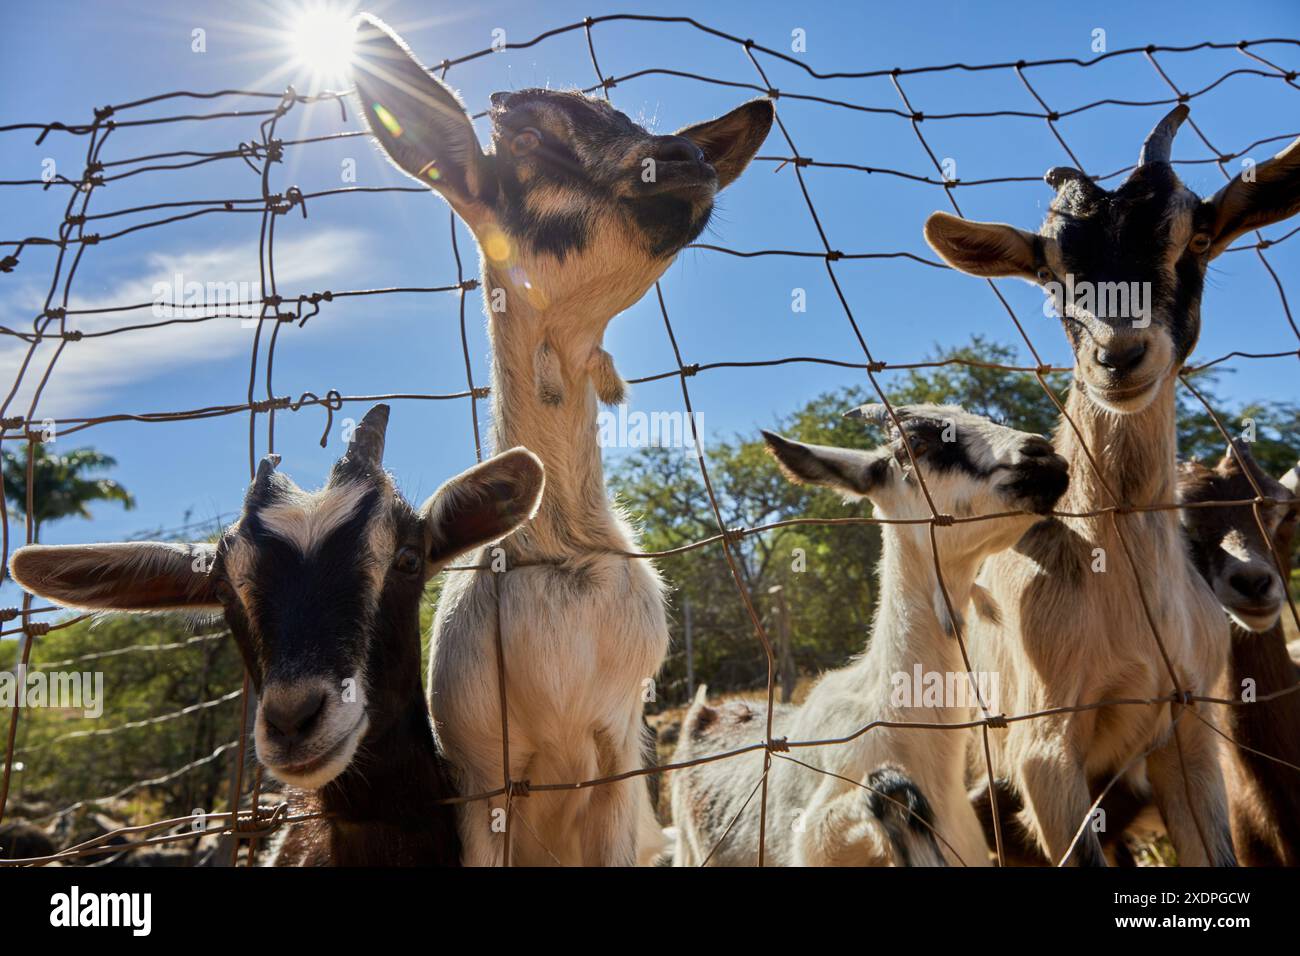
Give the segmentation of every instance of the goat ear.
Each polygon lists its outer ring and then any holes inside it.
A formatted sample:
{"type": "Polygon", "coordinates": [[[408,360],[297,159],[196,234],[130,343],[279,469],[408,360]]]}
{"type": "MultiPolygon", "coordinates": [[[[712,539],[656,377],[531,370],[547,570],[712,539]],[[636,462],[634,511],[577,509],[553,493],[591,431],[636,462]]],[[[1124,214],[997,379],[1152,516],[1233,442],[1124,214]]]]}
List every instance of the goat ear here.
{"type": "Polygon", "coordinates": [[[448,481],[430,497],[421,510],[429,542],[430,574],[463,553],[505,537],[535,514],[544,486],[544,471],[541,461],[527,449],[515,448],[479,464],[448,481]]]}
{"type": "Polygon", "coordinates": [[[379,19],[363,13],[357,20],[353,73],[362,112],[371,131],[391,161],[409,175],[439,192],[467,222],[475,203],[490,202],[496,191],[491,165],[480,146],[468,114],[454,91],[428,73],[399,38],[379,19]]]}
{"type": "Polygon", "coordinates": [[[9,570],[12,577],[24,590],[64,606],[78,609],[141,612],[169,610],[216,610],[220,605],[209,570],[216,550],[212,544],[179,544],[160,542],[119,543],[55,546],[33,545],[18,549],[11,558],[9,570]]]}
{"type": "Polygon", "coordinates": [[[1206,202],[1212,211],[1210,257],[1216,257],[1236,238],[1242,234],[1288,218],[1300,211],[1300,137],[1274,157],[1240,173],[1206,202]]]}
{"type": "Polygon", "coordinates": [[[887,449],[870,452],[809,444],[794,441],[764,430],[762,434],[770,452],[787,478],[797,484],[812,484],[834,489],[849,497],[860,498],[868,495],[882,484],[888,472],[891,457],[887,449]]]}
{"type": "Polygon", "coordinates": [[[767,136],[775,116],[773,104],[769,99],[755,99],[718,118],[682,128],[675,133],[690,140],[703,151],[706,159],[716,169],[720,189],[729,185],[742,173],[767,136]]]}
{"type": "Polygon", "coordinates": [[[948,264],[959,271],[982,277],[1017,277],[1036,280],[1035,235],[1007,224],[970,221],[942,212],[935,212],[925,222],[924,233],[927,243],[948,264]]]}

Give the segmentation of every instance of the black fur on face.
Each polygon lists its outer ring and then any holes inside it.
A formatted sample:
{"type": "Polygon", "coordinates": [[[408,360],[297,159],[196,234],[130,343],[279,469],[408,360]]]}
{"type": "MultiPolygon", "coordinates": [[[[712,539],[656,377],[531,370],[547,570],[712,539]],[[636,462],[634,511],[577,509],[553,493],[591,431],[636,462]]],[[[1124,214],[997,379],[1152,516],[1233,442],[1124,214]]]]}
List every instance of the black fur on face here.
{"type": "Polygon", "coordinates": [[[373,733],[400,715],[387,712],[386,703],[410,698],[391,690],[409,685],[418,693],[419,606],[425,582],[425,527],[414,509],[392,489],[385,475],[334,480],[314,497],[302,492],[288,477],[276,474],[250,488],[240,520],[222,540],[213,567],[226,618],[259,694],[267,683],[291,684],[318,678],[330,687],[342,688],[346,679],[365,679],[364,700],[373,733]],[[305,514],[313,497],[327,500],[331,496],[347,499],[349,513],[321,534],[286,535],[284,529],[298,527],[295,513],[305,514]]]}
{"type": "MultiPolygon", "coordinates": [[[[998,485],[1000,492],[1019,506],[1035,513],[1048,513],[1069,485],[1067,464],[1047,439],[1037,436],[1020,437],[1014,462],[1007,462],[1004,456],[992,454],[984,429],[963,420],[972,417],[962,412],[962,419],[945,416],[942,408],[933,412],[921,413],[907,411],[901,422],[913,454],[923,467],[923,473],[960,472],[980,481],[1001,471],[1008,475],[998,485]]],[[[895,429],[891,429],[891,445],[895,459],[903,466],[903,481],[914,481],[908,449],[895,429]]]]}
{"type": "Polygon", "coordinates": [[[528,89],[493,96],[492,160],[498,188],[495,210],[506,232],[537,251],[563,258],[581,253],[595,241],[606,217],[617,216],[619,226],[631,233],[651,258],[670,257],[701,234],[711,215],[719,178],[698,147],[682,136],[654,136],[607,103],[575,92],[528,89]],[[654,182],[645,182],[646,168],[653,168],[654,182]]]}
{"type": "MultiPolygon", "coordinates": [[[[1198,234],[1210,231],[1209,208],[1186,189],[1168,163],[1158,162],[1138,167],[1121,186],[1109,192],[1084,177],[1062,180],[1040,235],[1055,242],[1061,262],[1052,267],[1053,279],[1062,284],[1068,274],[1074,282],[1143,284],[1150,289],[1151,328],[1161,328],[1169,335],[1177,364],[1182,365],[1196,344],[1200,327],[1200,301],[1208,257],[1188,241],[1198,234]],[[1172,277],[1166,265],[1173,262],[1172,277]]],[[[1066,331],[1076,351],[1089,341],[1088,329],[1079,320],[1063,315],[1066,331]]],[[[1133,315],[1113,316],[1096,315],[1095,319],[1121,332],[1132,329],[1133,315]]]]}
{"type": "Polygon", "coordinates": [[[896,405],[891,417],[883,405],[865,405],[848,412],[846,416],[872,422],[889,429],[889,445],[869,452],[799,443],[764,430],[763,437],[783,472],[792,482],[824,485],[855,496],[869,496],[889,488],[891,482],[915,483],[913,457],[925,479],[952,474],[972,479],[968,489],[972,495],[993,483],[1009,507],[1043,513],[1051,510],[1068,485],[1067,464],[1047,439],[998,425],[955,406],[921,405],[896,405]]]}

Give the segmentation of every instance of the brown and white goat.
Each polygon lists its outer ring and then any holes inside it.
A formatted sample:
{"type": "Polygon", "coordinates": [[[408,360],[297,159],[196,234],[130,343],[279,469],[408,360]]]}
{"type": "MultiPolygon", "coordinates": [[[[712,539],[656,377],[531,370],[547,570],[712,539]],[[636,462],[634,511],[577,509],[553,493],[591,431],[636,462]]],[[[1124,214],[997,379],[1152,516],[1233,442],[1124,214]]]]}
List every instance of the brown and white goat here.
{"type": "MultiPolygon", "coordinates": [[[[1215,696],[1235,697],[1249,692],[1254,700],[1295,685],[1299,679],[1285,641],[1282,616],[1286,612],[1285,585],[1273,553],[1289,573],[1299,501],[1293,501],[1300,478],[1300,467],[1292,468],[1279,483],[1261,471],[1245,443],[1239,442],[1212,469],[1193,461],[1179,464],[1178,486],[1182,527],[1194,565],[1214,592],[1229,620],[1231,644],[1225,683],[1215,696]],[[1251,506],[1197,506],[1209,502],[1246,501],[1257,497],[1250,475],[1266,497],[1291,504],[1264,506],[1261,515],[1270,537],[1263,537],[1251,506]]],[[[1271,757],[1300,767],[1300,697],[1295,693],[1226,709],[1223,730],[1244,747],[1221,747],[1221,762],[1225,772],[1234,847],[1240,862],[1250,865],[1295,865],[1300,858],[1300,773],[1271,757]]],[[[1157,833],[1161,827],[1144,776],[1138,773],[1116,784],[1101,802],[1105,823],[1103,845],[1122,865],[1135,863],[1123,836],[1144,818],[1157,833]]],[[[1001,780],[997,800],[1007,861],[1015,865],[1045,865],[1047,861],[1010,816],[1021,809],[1018,794],[1001,780]]],[[[992,840],[991,803],[983,781],[971,795],[988,837],[992,840]]]]}
{"type": "Polygon", "coordinates": [[[456,556],[510,533],[533,513],[544,486],[539,460],[523,448],[505,452],[448,481],[416,512],[402,497],[381,465],[389,407],[378,404],[365,416],[322,490],[306,493],[275,469],[277,458],[264,459],[246,495],[240,519],[215,543],[142,542],[24,547],[14,553],[10,574],[24,589],[68,607],[97,611],[223,613],[259,696],[254,734],[258,758],[271,773],[294,788],[290,812],[323,812],[326,816],[293,824],[275,857],[274,865],[458,865],[460,852],[454,809],[436,801],[456,794],[433,731],[420,680],[419,609],[427,580],[456,556]]]}
{"type": "Polygon", "coordinates": [[[1290,470],[1280,482],[1266,475],[1255,462],[1245,442],[1236,442],[1212,470],[1195,462],[1183,465],[1178,483],[1183,503],[1254,500],[1256,483],[1265,496],[1284,503],[1260,508],[1268,538],[1261,532],[1252,506],[1183,508],[1182,519],[1194,563],[1219,598],[1230,620],[1231,644],[1225,696],[1256,701],[1228,708],[1225,729],[1239,746],[1226,745],[1224,754],[1233,840],[1239,860],[1246,865],[1300,866],[1300,771],[1293,768],[1300,766],[1300,693],[1288,693],[1271,700],[1256,700],[1297,685],[1297,674],[1286,644],[1281,615],[1289,613],[1285,592],[1287,584],[1277,564],[1289,575],[1300,499],[1296,498],[1300,477],[1300,464],[1290,470]]]}
{"type": "MultiPolygon", "coordinates": [[[[606,497],[596,423],[597,402],[621,403],[626,389],[601,341],[612,317],[636,302],[709,222],[716,193],[740,175],[770,129],[774,111],[768,100],[754,100],[717,119],[686,127],[674,135],[652,135],[609,104],[574,92],[528,89],[491,96],[492,147],[485,152],[457,95],[423,69],[401,41],[376,19],[362,17],[357,32],[355,79],[364,115],[377,141],[396,166],[442,196],[477,237],[492,348],[493,444],[497,449],[526,441],[547,467],[547,492],[535,521],[503,545],[506,574],[458,573],[449,576],[434,625],[429,680],[430,702],[464,793],[501,789],[504,780],[565,784],[642,768],[645,686],[659,671],[669,640],[660,579],[651,562],[621,556],[636,547],[633,531],[606,497]],[[509,765],[505,769],[496,652],[498,628],[505,658],[509,765]]],[[[504,798],[463,806],[461,832],[467,864],[624,865],[646,860],[663,849],[644,780],[627,779],[595,788],[533,793],[510,804],[518,824],[502,828],[504,798]]]]}
{"type": "MultiPolygon", "coordinates": [[[[1169,162],[1173,136],[1189,110],[1181,104],[1157,124],[1144,143],[1137,167],[1117,189],[1107,192],[1078,170],[1055,168],[1045,176],[1057,193],[1038,233],[934,213],[925,224],[926,240],[952,267],[977,276],[1019,276],[1050,290],[1075,357],[1073,382],[1054,444],[1070,462],[1071,484],[1060,510],[1081,513],[1114,505],[1139,507],[1175,501],[1175,392],[1177,376],[1199,337],[1201,296],[1206,268],[1237,236],[1300,211],[1300,140],[1203,201],[1182,184],[1169,162]],[[1137,291],[1139,308],[1124,309],[1116,283],[1137,291]]],[[[972,621],[971,650],[975,668],[1001,673],[1008,714],[1074,707],[1113,698],[1156,698],[1170,694],[1176,685],[1159,653],[1147,613],[1162,641],[1180,688],[1210,694],[1225,666],[1228,640],[1221,607],[1187,556],[1175,511],[1159,510],[1041,522],[1014,547],[990,559],[981,577],[1003,610],[1002,622],[972,621]]],[[[1024,797],[1023,822],[1052,861],[1064,859],[1089,811],[1094,787],[1141,758],[1180,861],[1199,865],[1234,863],[1226,799],[1215,732],[1194,718],[1183,719],[1170,734],[1177,705],[1080,710],[1017,723],[991,736],[997,768],[1024,797]]],[[[1070,862],[1104,864],[1096,832],[1085,827],[1070,862]]]]}
{"type": "MultiPolygon", "coordinates": [[[[847,742],[797,750],[797,756],[826,774],[776,758],[770,768],[766,861],[778,865],[819,866],[989,864],[988,848],[964,787],[965,733],[879,725],[847,742]]],[[[822,676],[802,705],[777,709],[774,731],[795,741],[844,737],[875,721],[960,723],[978,716],[979,693],[995,697],[996,687],[967,672],[938,579],[926,524],[882,524],[879,599],[867,648],[852,664],[822,676]]],[[[973,581],[984,557],[1014,543],[1065,492],[1066,464],[1046,439],[992,423],[953,406],[896,406],[895,410],[938,512],[963,517],[1023,510],[1024,514],[955,524],[936,530],[938,557],[953,610],[959,615],[975,595],[973,581]]],[[[741,813],[761,766],[762,753],[682,768],[672,774],[673,815],[678,838],[675,865],[756,865],[760,817],[755,803],[741,813]]],[[[899,520],[925,518],[931,513],[900,435],[891,427],[891,442],[870,452],[804,444],[764,432],[768,447],[790,480],[830,487],[851,500],[869,498],[876,518],[899,520]]],[[[753,744],[765,732],[765,706],[754,702],[708,707],[702,688],[683,723],[674,763],[753,744]]],[[[883,405],[855,409],[856,416],[890,427],[883,405]]]]}

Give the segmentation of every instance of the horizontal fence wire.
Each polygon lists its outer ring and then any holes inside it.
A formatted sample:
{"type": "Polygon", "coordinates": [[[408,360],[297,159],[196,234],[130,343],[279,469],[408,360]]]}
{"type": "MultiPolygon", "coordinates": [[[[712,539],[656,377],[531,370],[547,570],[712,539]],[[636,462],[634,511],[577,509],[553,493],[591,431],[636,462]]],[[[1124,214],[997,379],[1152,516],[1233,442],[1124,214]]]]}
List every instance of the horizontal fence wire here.
{"type": "MultiPolygon", "coordinates": [[[[483,458],[477,406],[491,391],[474,383],[465,324],[466,295],[479,287],[478,279],[465,276],[453,216],[449,213],[457,284],[281,293],[275,280],[275,219],[324,200],[378,193],[427,193],[424,187],[353,187],[304,192],[295,185],[276,192],[270,175],[287,150],[369,135],[360,129],[295,140],[276,137],[277,124],[290,110],[334,106],[346,124],[349,91],[303,95],[290,88],[283,93],[230,89],[210,92],[178,91],[95,109],[90,122],[27,122],[0,126],[0,134],[31,133],[37,146],[53,133],[85,138],[85,167],[77,179],[0,180],[0,187],[67,188],[67,204],[56,234],[0,240],[0,272],[13,272],[29,246],[57,249],[49,291],[30,331],[0,327],[0,333],[29,345],[0,409],[0,441],[38,442],[51,421],[64,435],[115,422],[163,423],[247,414],[249,478],[256,465],[260,416],[265,416],[266,452],[274,453],[276,413],[323,410],[322,448],[338,411],[348,404],[388,401],[467,401],[476,458],[483,458]],[[283,326],[305,327],[325,302],[388,295],[457,295],[466,386],[440,393],[343,394],[334,389],[277,396],[272,386],[275,349],[283,326]],[[240,317],[257,309],[246,394],[220,406],[39,420],[35,412],[64,347],[85,348],[85,340],[240,317]],[[172,318],[89,332],[69,324],[79,316],[153,310],[155,301],[85,309],[69,308],[73,279],[87,247],[205,215],[260,215],[259,258],[260,297],[207,309],[165,303],[172,318]],[[139,175],[240,160],[261,179],[261,196],[154,203],[92,214],[89,200],[105,185],[139,175]],[[102,158],[105,143],[118,128],[258,119],[258,136],[219,151],[175,150],[119,159],[102,158]],[[248,100],[267,108],[227,109],[134,119],[131,111],[164,102],[229,100],[248,100]],[[46,340],[59,343],[42,371],[33,366],[37,347],[46,340]],[[21,386],[36,380],[25,412],[10,413],[21,386]],[[157,213],[146,222],[114,229],[111,219],[157,213]],[[265,362],[265,394],[257,391],[259,365],[265,362]]],[[[1016,714],[994,713],[981,698],[978,718],[959,723],[875,721],[833,739],[789,740],[773,734],[777,656],[741,573],[735,548],[743,538],[786,527],[902,524],[927,525],[936,576],[968,670],[970,662],[938,554],[936,528],[1018,514],[947,515],[936,509],[906,432],[899,432],[931,514],[926,518],[888,520],[874,517],[796,518],[750,527],[727,527],[695,426],[689,380],[705,371],[814,364],[862,371],[896,426],[897,414],[878,378],[882,372],[961,366],[1034,376],[1053,403],[1099,477],[1098,461],[1045,378],[1050,373],[1071,371],[1045,363],[1015,313],[993,282],[987,283],[1032,357],[1033,365],[1002,364],[963,358],[888,363],[873,354],[836,271],[836,263],[902,259],[931,269],[945,264],[907,251],[846,251],[829,238],[804,179],[808,170],[839,169],[897,178],[942,188],[955,214],[962,215],[955,193],[974,187],[1041,180],[1038,172],[968,180],[947,177],[921,124],[998,117],[1040,120],[1079,169],[1085,169],[1057,126],[1061,120],[1106,106],[1148,107],[1192,102],[1235,76],[1277,82],[1298,90],[1297,74],[1272,62],[1260,50],[1300,48],[1300,40],[1282,38],[1134,47],[1083,57],[819,73],[801,59],[685,17],[615,14],[584,19],[504,47],[524,50],[557,36],[583,30],[597,82],[583,90],[613,100],[612,90],[641,77],[668,76],[764,94],[776,105],[775,149],[754,159],[793,174],[822,249],[743,249],[700,243],[687,247],[745,259],[775,256],[821,260],[863,360],[800,355],[739,362],[688,363],[681,352],[659,283],[654,292],[677,367],[628,379],[633,384],[678,378],[693,434],[699,471],[718,533],[666,550],[615,552],[631,559],[654,559],[715,547],[722,551],[767,663],[765,739],[732,750],[590,780],[530,782],[505,778],[498,789],[443,800],[460,804],[506,796],[506,826],[514,816],[532,830],[517,801],[531,792],[583,790],[761,752],[764,764],[749,796],[705,861],[712,858],[756,796],[760,812],[759,864],[764,862],[769,777],[774,757],[826,776],[839,776],[791,755],[792,750],[846,744],[879,727],[982,733],[990,792],[993,776],[987,735],[1017,722],[1116,707],[1172,707],[1171,734],[1187,712],[1204,722],[1194,705],[1253,706],[1296,692],[1300,684],[1246,702],[1197,694],[1182,686],[1158,631],[1141,576],[1134,573],[1147,627],[1170,679],[1171,692],[1157,697],[1109,699],[1016,714]],[[800,152],[781,118],[781,104],[787,100],[894,117],[908,122],[936,175],[811,157],[800,152]],[[754,76],[749,82],[659,67],[606,76],[598,61],[593,27],[617,21],[685,26],[733,48],[754,76]],[[1050,108],[1030,81],[1032,73],[1050,67],[1089,68],[1117,58],[1146,60],[1171,95],[1147,100],[1103,98],[1060,112],[1050,108]],[[1029,108],[955,112],[922,112],[909,98],[903,82],[919,74],[1001,72],[1013,74],[1030,99],[1029,108]],[[799,68],[811,80],[885,78],[892,84],[900,105],[884,107],[773,87],[763,64],[777,61],[799,68]],[[1198,89],[1182,90],[1158,58],[1198,51],[1236,52],[1245,61],[1198,89]]],[[[260,806],[260,768],[254,768],[250,809],[243,809],[247,732],[160,777],[133,782],[106,797],[80,800],[36,820],[43,823],[168,782],[232,755],[231,811],[123,827],[45,857],[0,861],[3,866],[42,865],[216,835],[232,835],[249,844],[248,864],[254,863],[256,842],[289,824],[322,816],[290,813],[287,804],[260,806]]],[[[83,614],[53,623],[34,620],[58,608],[33,606],[30,594],[19,608],[0,609],[0,621],[23,620],[0,636],[24,635],[18,667],[44,670],[125,655],[190,649],[227,639],[224,633],[199,635],[183,641],[142,644],[32,665],[29,657],[37,638],[86,619],[83,614]]],[[[1258,235],[1225,251],[1255,254],[1271,277],[1298,348],[1271,352],[1234,351],[1182,369],[1180,382],[1208,413],[1227,446],[1232,436],[1190,377],[1230,360],[1300,359],[1300,334],[1283,284],[1265,252],[1300,233],[1300,226],[1270,240],[1258,235]]],[[[2,822],[16,755],[72,740],[102,736],[188,716],[240,699],[247,729],[250,688],[246,672],[242,688],[186,707],[102,730],[70,732],[36,747],[15,748],[21,708],[11,708],[0,793],[2,822]]],[[[1274,504],[1246,469],[1255,497],[1184,505],[1174,501],[1135,506],[1104,487],[1109,503],[1084,512],[1053,511],[1060,518],[1108,518],[1134,572],[1124,518],[1137,514],[1191,507],[1250,507],[1267,540],[1262,508],[1274,504]]],[[[1264,146],[1288,142],[1300,133],[1284,133],[1222,151],[1190,120],[1189,124],[1212,158],[1174,161],[1174,165],[1214,164],[1230,179],[1226,164],[1264,146]]],[[[495,53],[489,48],[437,63],[431,70],[445,79],[451,68],[495,53]]],[[[34,481],[28,454],[26,543],[33,542],[34,481]]],[[[0,495],[5,566],[11,550],[7,504],[0,495]]],[[[502,729],[505,737],[505,662],[499,655],[502,729]]],[[[1107,784],[1090,809],[1144,753],[1137,753],[1107,784]]],[[[1134,167],[1090,174],[1098,183],[1116,179],[1134,167]]],[[[218,528],[226,516],[173,529],[218,528]]],[[[1290,617],[1300,629],[1300,615],[1288,592],[1290,617]]],[[[995,831],[998,862],[1003,863],[1002,833],[995,831]]],[[[1088,822],[1084,817],[1074,838],[1076,846],[1088,822]]],[[[448,571],[486,570],[469,564],[448,571]]]]}

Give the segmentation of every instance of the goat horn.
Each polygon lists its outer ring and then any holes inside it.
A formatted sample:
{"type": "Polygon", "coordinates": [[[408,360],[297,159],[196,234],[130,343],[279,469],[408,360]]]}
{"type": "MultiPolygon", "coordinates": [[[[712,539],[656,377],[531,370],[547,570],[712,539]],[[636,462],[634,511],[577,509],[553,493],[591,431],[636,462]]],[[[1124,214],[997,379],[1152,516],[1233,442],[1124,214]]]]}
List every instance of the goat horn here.
{"type": "Polygon", "coordinates": [[[281,457],[277,454],[267,454],[260,462],[257,469],[254,481],[255,486],[264,486],[281,461],[281,457]]]}
{"type": "MultiPolygon", "coordinates": [[[[880,403],[869,403],[851,409],[845,412],[843,417],[860,420],[888,427],[893,421],[886,406],[880,403]]],[[[906,410],[904,406],[894,406],[894,412],[900,421],[906,417],[906,410]]]]}
{"type": "Polygon", "coordinates": [[[259,462],[254,479],[246,493],[245,502],[250,503],[264,501],[270,493],[270,484],[272,476],[281,460],[280,456],[276,454],[268,454],[259,462]]]}
{"type": "Polygon", "coordinates": [[[1153,162],[1170,162],[1173,139],[1178,129],[1189,114],[1189,107],[1184,103],[1180,103],[1163,118],[1152,130],[1143,143],[1138,162],[1139,167],[1153,162]]]}
{"type": "Polygon", "coordinates": [[[1053,189],[1059,190],[1065,183],[1072,181],[1079,181],[1091,184],[1092,180],[1082,171],[1072,167],[1058,166],[1048,170],[1043,178],[1053,189]]]}
{"type": "Polygon", "coordinates": [[[344,461],[365,473],[381,470],[390,408],[387,404],[380,403],[373,406],[365,415],[355,429],[352,439],[344,456],[344,461]]]}

